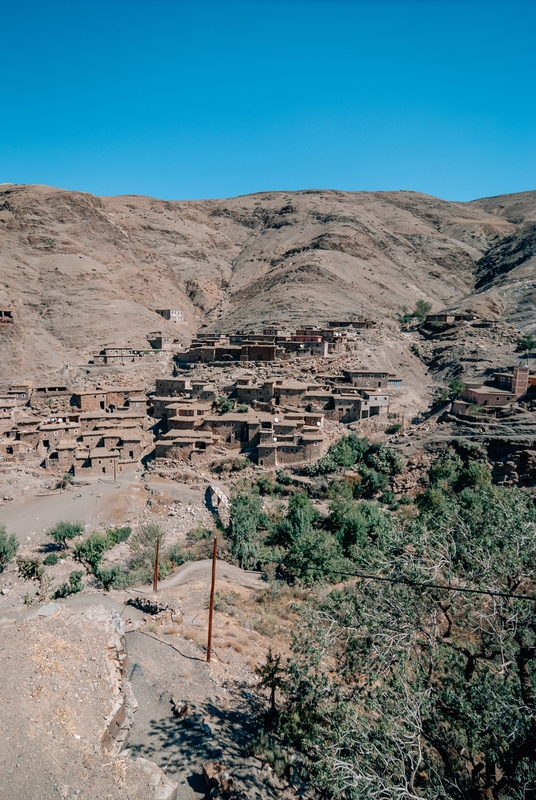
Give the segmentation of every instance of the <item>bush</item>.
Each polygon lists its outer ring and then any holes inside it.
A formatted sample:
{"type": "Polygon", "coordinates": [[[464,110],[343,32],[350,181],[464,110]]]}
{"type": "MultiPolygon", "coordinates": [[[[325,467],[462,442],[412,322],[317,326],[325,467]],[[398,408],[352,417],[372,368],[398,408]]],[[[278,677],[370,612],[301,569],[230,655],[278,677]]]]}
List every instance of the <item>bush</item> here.
{"type": "Polygon", "coordinates": [[[60,547],[67,548],[67,541],[81,535],[84,531],[84,524],[80,521],[76,521],[74,522],[60,522],[48,531],[47,535],[51,537],[60,547]]]}
{"type": "Polygon", "coordinates": [[[276,478],[277,482],[284,486],[288,486],[292,484],[292,477],[283,469],[279,469],[276,474],[276,478]]]}
{"type": "Polygon", "coordinates": [[[45,558],[43,562],[44,565],[48,566],[52,566],[56,565],[59,561],[58,555],[55,553],[49,553],[45,558]]]}
{"type": "Polygon", "coordinates": [[[64,598],[68,596],[82,591],[83,587],[82,579],[83,573],[82,571],[74,571],[70,573],[69,582],[63,584],[57,588],[53,596],[56,599],[64,598]]]}
{"type": "MultiPolygon", "coordinates": [[[[138,579],[142,582],[150,582],[155,564],[157,541],[162,545],[165,539],[165,534],[157,523],[151,522],[147,522],[140,525],[137,531],[131,537],[131,548],[132,556],[129,569],[133,571],[134,575],[129,577],[129,581],[132,579],[138,579]]],[[[165,563],[161,560],[159,571],[162,575],[167,574],[165,563]]]]}
{"type": "Polygon", "coordinates": [[[166,558],[170,561],[173,566],[179,566],[186,562],[189,558],[189,554],[186,554],[184,550],[179,543],[177,543],[171,547],[166,554],[166,558]]]}
{"type": "Polygon", "coordinates": [[[111,588],[122,588],[128,583],[126,574],[120,565],[114,565],[109,567],[99,568],[95,574],[96,577],[102,585],[103,589],[107,591],[111,588]]]}
{"type": "Polygon", "coordinates": [[[216,405],[220,412],[223,414],[231,412],[235,407],[234,401],[224,397],[219,397],[216,402],[216,405]]]}
{"type": "Polygon", "coordinates": [[[0,525],[0,574],[4,570],[8,563],[10,563],[14,558],[19,547],[19,543],[15,535],[7,535],[6,525],[0,525]]]}
{"type": "Polygon", "coordinates": [[[398,433],[401,430],[402,426],[400,423],[393,423],[386,428],[385,432],[389,435],[398,433]]]}
{"type": "Polygon", "coordinates": [[[249,409],[249,406],[246,404],[240,404],[236,409],[238,413],[247,413],[249,409]]]}
{"type": "Polygon", "coordinates": [[[25,580],[39,580],[44,572],[44,568],[39,558],[19,557],[17,560],[19,575],[25,580]]]}
{"type": "Polygon", "coordinates": [[[533,352],[536,348],[536,338],[531,334],[526,334],[517,338],[516,345],[516,352],[533,352]]]}

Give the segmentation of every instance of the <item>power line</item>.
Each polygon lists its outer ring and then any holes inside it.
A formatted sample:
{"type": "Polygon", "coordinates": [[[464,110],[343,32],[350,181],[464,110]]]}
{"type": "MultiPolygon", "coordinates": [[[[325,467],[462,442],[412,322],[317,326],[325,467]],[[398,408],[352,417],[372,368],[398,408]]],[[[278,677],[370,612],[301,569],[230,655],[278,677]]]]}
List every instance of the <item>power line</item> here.
{"type": "Polygon", "coordinates": [[[367,574],[358,572],[354,573],[349,573],[336,570],[332,570],[332,573],[347,576],[354,577],[358,577],[375,581],[407,585],[428,589],[437,589],[454,592],[459,592],[469,594],[481,594],[509,598],[521,599],[536,602],[536,596],[501,592],[487,589],[469,589],[469,588],[421,582],[408,579],[391,578],[387,577],[367,574]]]}

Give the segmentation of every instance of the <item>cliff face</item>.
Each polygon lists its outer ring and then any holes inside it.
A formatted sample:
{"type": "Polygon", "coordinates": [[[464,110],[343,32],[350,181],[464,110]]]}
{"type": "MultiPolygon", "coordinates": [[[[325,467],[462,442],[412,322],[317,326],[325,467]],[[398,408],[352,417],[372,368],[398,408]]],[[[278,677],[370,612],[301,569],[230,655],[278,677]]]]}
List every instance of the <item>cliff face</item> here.
{"type": "Polygon", "coordinates": [[[503,319],[531,331],[536,325],[532,305],[536,290],[534,275],[534,226],[536,219],[536,192],[457,204],[410,192],[366,193],[319,191],[264,193],[218,201],[170,202],[136,196],[103,198],[46,187],[5,185],[0,188],[0,307],[12,308],[17,322],[1,331],[3,382],[29,376],[51,376],[64,367],[83,364],[105,344],[126,343],[143,346],[148,332],[161,329],[185,341],[203,324],[210,330],[228,330],[284,321],[309,324],[363,312],[383,322],[387,334],[397,328],[394,318],[403,304],[412,307],[418,299],[430,300],[435,310],[446,307],[472,308],[485,316],[503,319]],[[180,325],[162,320],[153,309],[160,307],[183,309],[186,322],[180,325]]]}

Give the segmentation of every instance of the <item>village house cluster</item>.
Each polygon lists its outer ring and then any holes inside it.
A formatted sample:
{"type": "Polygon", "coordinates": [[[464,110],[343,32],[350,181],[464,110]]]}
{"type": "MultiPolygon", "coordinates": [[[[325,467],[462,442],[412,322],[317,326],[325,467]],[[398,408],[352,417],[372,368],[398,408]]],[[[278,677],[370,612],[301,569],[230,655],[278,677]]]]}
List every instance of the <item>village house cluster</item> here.
{"type": "Polygon", "coordinates": [[[189,350],[177,354],[176,359],[180,366],[185,366],[202,363],[211,363],[222,366],[235,362],[276,362],[295,357],[325,357],[331,354],[341,354],[348,351],[350,342],[356,338],[356,331],[373,327],[376,323],[371,319],[359,318],[354,320],[329,322],[326,327],[305,326],[297,329],[292,333],[285,329],[276,327],[263,328],[262,332],[248,331],[239,331],[228,334],[200,334],[192,341],[189,350]]]}
{"type": "Polygon", "coordinates": [[[76,477],[91,476],[103,477],[115,480],[127,465],[137,464],[144,453],[152,451],[153,437],[146,429],[147,398],[142,388],[100,388],[85,392],[73,392],[62,386],[39,386],[34,388],[29,384],[11,386],[6,394],[0,397],[0,456],[5,459],[33,459],[36,464],[61,473],[72,472],[76,477]],[[52,399],[62,410],[53,414],[49,410],[52,399]]]}
{"type": "Polygon", "coordinates": [[[322,382],[302,382],[285,378],[274,378],[257,383],[253,375],[241,377],[229,388],[228,399],[234,402],[236,408],[219,412],[214,406],[216,387],[210,383],[180,377],[157,379],[155,396],[151,399],[153,416],[161,421],[160,434],[155,443],[155,458],[179,461],[197,461],[214,458],[217,448],[242,453],[261,466],[273,466],[313,461],[322,455],[328,445],[323,426],[325,420],[347,423],[365,420],[387,412],[390,404],[389,386],[400,386],[400,379],[386,372],[356,370],[344,372],[336,377],[325,376],[322,382]]]}

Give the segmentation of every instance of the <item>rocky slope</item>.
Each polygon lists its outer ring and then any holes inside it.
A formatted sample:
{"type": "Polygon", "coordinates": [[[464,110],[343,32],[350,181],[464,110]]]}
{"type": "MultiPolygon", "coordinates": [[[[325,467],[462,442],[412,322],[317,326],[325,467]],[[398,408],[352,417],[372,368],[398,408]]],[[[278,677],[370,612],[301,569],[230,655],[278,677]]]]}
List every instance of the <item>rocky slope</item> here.
{"type": "Polygon", "coordinates": [[[500,318],[528,331],[536,327],[533,313],[536,192],[458,204],[411,192],[353,193],[330,191],[273,192],[215,201],[171,202],[136,196],[102,198],[40,186],[0,186],[0,307],[12,308],[17,322],[1,331],[3,381],[51,378],[68,365],[82,365],[105,344],[126,343],[143,347],[148,332],[162,329],[185,341],[204,324],[208,330],[227,330],[283,321],[311,324],[363,312],[382,322],[387,337],[398,328],[394,317],[403,305],[413,306],[417,299],[429,300],[436,311],[445,307],[471,308],[487,317],[500,318]],[[153,310],[159,306],[183,309],[185,323],[164,322],[153,310]]]}

